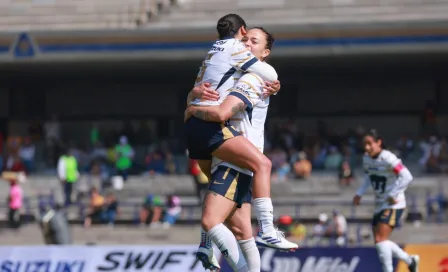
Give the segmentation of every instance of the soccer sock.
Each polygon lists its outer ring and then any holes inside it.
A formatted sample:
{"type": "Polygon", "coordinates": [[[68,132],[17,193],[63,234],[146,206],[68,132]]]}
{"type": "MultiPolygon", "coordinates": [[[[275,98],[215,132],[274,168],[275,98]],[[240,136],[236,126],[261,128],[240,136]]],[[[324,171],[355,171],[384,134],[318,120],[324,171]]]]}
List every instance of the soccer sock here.
{"type": "Polygon", "coordinates": [[[273,223],[273,207],[272,203],[271,198],[256,198],[258,199],[253,199],[252,203],[255,208],[256,214],[257,217],[260,230],[261,233],[270,233],[274,231],[275,231],[275,229],[273,223]]]}
{"type": "Polygon", "coordinates": [[[393,272],[393,268],[392,251],[389,245],[388,241],[382,241],[384,242],[377,243],[376,246],[377,251],[381,262],[383,267],[383,272],[393,272]]]}
{"type": "Polygon", "coordinates": [[[208,233],[209,236],[221,252],[228,263],[234,271],[238,271],[246,266],[244,259],[241,255],[239,251],[239,247],[237,242],[233,234],[226,226],[221,223],[213,227],[208,233]]]}
{"type": "Polygon", "coordinates": [[[387,242],[388,245],[392,252],[393,256],[403,261],[408,265],[409,265],[412,263],[412,259],[410,255],[403,250],[395,243],[392,241],[388,240],[383,242],[387,242]]]}
{"type": "Polygon", "coordinates": [[[201,243],[200,245],[201,247],[212,248],[212,242],[210,237],[206,231],[202,228],[201,229],[201,243]]]}
{"type": "Polygon", "coordinates": [[[261,263],[260,254],[255,242],[254,238],[251,238],[247,240],[239,240],[238,243],[247,264],[248,270],[248,272],[260,272],[261,270],[261,263]]]}

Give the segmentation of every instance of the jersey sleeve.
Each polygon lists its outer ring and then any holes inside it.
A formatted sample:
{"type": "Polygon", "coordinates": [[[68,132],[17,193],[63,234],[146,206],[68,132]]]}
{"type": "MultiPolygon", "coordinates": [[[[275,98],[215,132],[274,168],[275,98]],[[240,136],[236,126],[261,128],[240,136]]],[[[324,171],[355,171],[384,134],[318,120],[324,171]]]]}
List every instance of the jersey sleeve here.
{"type": "Polygon", "coordinates": [[[278,75],[274,68],[270,65],[264,62],[259,61],[250,51],[251,50],[247,49],[243,43],[235,45],[232,49],[230,59],[230,65],[237,69],[245,72],[254,73],[262,77],[263,80],[274,81],[278,79],[278,75]]]}
{"type": "Polygon", "coordinates": [[[250,109],[257,105],[263,98],[262,94],[263,88],[264,83],[261,78],[256,75],[251,73],[247,73],[241,77],[235,86],[231,89],[229,94],[237,97],[241,99],[246,105],[250,109]]]}
{"type": "Polygon", "coordinates": [[[389,165],[390,170],[394,172],[394,173],[398,175],[405,167],[402,163],[402,162],[396,155],[391,152],[388,152],[385,157],[385,160],[389,165]]]}

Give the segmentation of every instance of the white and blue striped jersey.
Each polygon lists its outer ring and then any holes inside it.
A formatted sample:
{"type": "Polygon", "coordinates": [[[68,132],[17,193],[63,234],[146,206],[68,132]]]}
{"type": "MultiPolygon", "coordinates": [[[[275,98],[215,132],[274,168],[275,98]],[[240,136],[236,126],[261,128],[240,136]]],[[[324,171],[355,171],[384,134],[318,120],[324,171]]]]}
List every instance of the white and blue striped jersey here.
{"type": "MultiPolygon", "coordinates": [[[[264,147],[264,130],[270,98],[263,98],[263,90],[264,82],[261,77],[253,73],[246,73],[240,78],[235,87],[230,90],[229,94],[240,98],[246,105],[246,109],[237,113],[231,117],[230,124],[245,137],[256,147],[263,153],[264,147]]],[[[216,169],[218,165],[224,165],[243,173],[250,175],[254,174],[247,169],[243,169],[214,157],[212,161],[212,173],[216,169]]]]}
{"type": "Polygon", "coordinates": [[[224,101],[228,94],[228,90],[234,87],[239,78],[246,72],[255,73],[265,80],[269,81],[273,81],[277,80],[277,74],[274,68],[268,64],[260,61],[252,54],[240,40],[232,38],[230,39],[218,40],[213,45],[208,54],[207,58],[205,59],[196,79],[195,86],[205,83],[210,83],[212,89],[215,89],[220,95],[219,101],[203,101],[197,98],[190,102],[191,105],[204,106],[219,105],[224,101]]]}

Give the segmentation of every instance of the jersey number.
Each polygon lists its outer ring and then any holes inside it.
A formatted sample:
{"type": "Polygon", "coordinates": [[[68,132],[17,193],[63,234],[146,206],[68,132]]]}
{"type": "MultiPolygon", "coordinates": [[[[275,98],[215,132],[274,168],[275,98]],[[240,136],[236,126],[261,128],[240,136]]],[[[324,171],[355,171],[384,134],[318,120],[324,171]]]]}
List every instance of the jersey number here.
{"type": "Polygon", "coordinates": [[[207,68],[206,61],[208,61],[212,58],[214,54],[208,54],[208,55],[205,61],[203,61],[202,66],[201,66],[199,74],[196,80],[196,84],[202,82],[205,72],[207,68]]]}
{"type": "Polygon", "coordinates": [[[384,193],[386,185],[387,178],[383,176],[373,175],[368,176],[370,177],[371,182],[374,189],[377,193],[384,193]]]}

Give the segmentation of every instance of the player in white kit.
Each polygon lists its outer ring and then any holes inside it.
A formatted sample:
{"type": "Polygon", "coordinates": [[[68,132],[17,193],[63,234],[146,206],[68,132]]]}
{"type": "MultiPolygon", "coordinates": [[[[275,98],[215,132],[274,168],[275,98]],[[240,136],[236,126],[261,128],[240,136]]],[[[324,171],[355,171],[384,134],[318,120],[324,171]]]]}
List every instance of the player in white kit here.
{"type": "MultiPolygon", "coordinates": [[[[224,256],[235,271],[248,271],[260,272],[259,254],[252,236],[251,217],[251,186],[252,172],[216,158],[213,158],[212,177],[209,188],[210,192],[204,202],[202,224],[204,229],[211,229],[210,235],[226,221],[237,239],[247,263],[248,270],[244,270],[244,261],[238,253],[238,245],[231,236],[225,241],[218,241],[217,246],[224,252],[224,256]],[[235,207],[241,208],[235,211],[235,207]],[[231,219],[226,220],[232,214],[231,219]]],[[[243,135],[262,152],[264,144],[264,127],[269,104],[269,97],[265,97],[263,88],[264,82],[259,76],[253,73],[246,73],[239,80],[235,87],[229,90],[229,95],[220,106],[206,107],[190,107],[187,111],[187,116],[203,112],[199,116],[209,115],[205,120],[218,122],[229,119],[232,126],[243,135]]],[[[259,59],[264,60],[269,54],[274,40],[271,34],[260,28],[254,28],[249,30],[244,40],[246,44],[259,59]]],[[[274,243],[276,249],[282,248],[289,249],[297,248],[297,245],[286,241],[281,233],[275,231],[275,235],[263,235],[264,226],[264,218],[258,222],[262,233],[257,237],[257,241],[260,245],[269,247],[274,243]]],[[[208,243],[203,240],[198,251],[199,258],[205,263],[212,252],[210,247],[204,246],[208,243]]]]}
{"type": "Polygon", "coordinates": [[[371,130],[364,138],[365,154],[363,158],[363,166],[365,173],[365,178],[363,183],[357,192],[353,200],[354,205],[359,205],[362,196],[370,186],[373,188],[375,196],[375,209],[372,221],[372,225],[376,247],[384,272],[393,272],[393,256],[405,262],[408,266],[410,272],[418,272],[419,262],[419,256],[415,255],[411,256],[404,251],[395,243],[389,240],[389,237],[395,227],[399,226],[401,217],[406,206],[405,191],[413,178],[409,170],[403,165],[401,160],[394,154],[388,150],[384,149],[383,143],[383,139],[377,134],[376,130],[371,130]]]}

